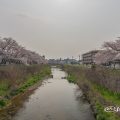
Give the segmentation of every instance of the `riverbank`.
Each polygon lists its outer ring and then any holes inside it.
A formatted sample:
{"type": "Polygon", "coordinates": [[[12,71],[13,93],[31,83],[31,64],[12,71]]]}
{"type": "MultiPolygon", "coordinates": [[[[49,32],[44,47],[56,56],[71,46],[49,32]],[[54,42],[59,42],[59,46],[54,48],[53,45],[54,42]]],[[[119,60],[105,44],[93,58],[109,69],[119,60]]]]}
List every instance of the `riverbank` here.
{"type": "MultiPolygon", "coordinates": [[[[43,79],[47,79],[51,74],[51,70],[50,66],[46,65],[35,65],[33,66],[2,66],[0,69],[0,73],[4,73],[5,74],[0,74],[1,78],[0,81],[0,118],[2,118],[1,116],[7,115],[8,114],[12,115],[15,114],[15,113],[18,108],[19,104],[17,99],[21,99],[23,102],[25,98],[34,91],[37,87],[41,85],[43,79]],[[9,71],[10,70],[12,71],[9,71]],[[3,78],[5,79],[2,79],[3,78]]],[[[18,101],[20,102],[20,100],[18,101]]],[[[21,103],[20,105],[22,105],[21,103]]]]}
{"type": "Polygon", "coordinates": [[[51,69],[53,77],[48,79],[42,83],[42,86],[41,86],[32,93],[28,99],[24,102],[23,106],[11,120],[95,120],[91,110],[90,108],[90,104],[85,100],[84,100],[82,96],[82,92],[77,85],[69,83],[66,78],[67,75],[66,72],[65,72],[60,69],[53,67],[51,69]]]}
{"type": "MultiPolygon", "coordinates": [[[[96,120],[120,120],[119,111],[118,113],[112,112],[106,112],[105,113],[104,108],[110,106],[115,106],[119,107],[120,105],[119,97],[120,95],[118,92],[114,92],[111,90],[102,85],[102,83],[100,86],[99,82],[95,82],[97,81],[101,78],[98,77],[100,76],[99,73],[95,72],[95,69],[89,69],[84,67],[76,66],[63,66],[63,70],[65,70],[68,74],[68,78],[69,82],[72,82],[78,84],[78,85],[82,90],[87,99],[90,103],[91,104],[91,108],[93,109],[96,120]]],[[[106,76],[103,77],[109,76],[108,75],[106,71],[102,71],[102,74],[106,76]]],[[[117,72],[114,71],[115,74],[119,74],[117,70],[117,72]]]]}

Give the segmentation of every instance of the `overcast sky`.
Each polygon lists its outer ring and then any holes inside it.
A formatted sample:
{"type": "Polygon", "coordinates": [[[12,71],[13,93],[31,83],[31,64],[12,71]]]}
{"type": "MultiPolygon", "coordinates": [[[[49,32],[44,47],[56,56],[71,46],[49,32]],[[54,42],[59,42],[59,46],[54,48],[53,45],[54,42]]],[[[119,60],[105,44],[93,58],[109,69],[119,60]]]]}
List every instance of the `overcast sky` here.
{"type": "Polygon", "coordinates": [[[99,49],[104,41],[114,40],[116,37],[120,36],[120,0],[0,0],[0,36],[5,37],[12,37],[16,40],[22,45],[31,50],[34,50],[42,55],[46,55],[47,58],[52,58],[69,57],[73,56],[77,58],[79,54],[95,49],[99,49]]]}

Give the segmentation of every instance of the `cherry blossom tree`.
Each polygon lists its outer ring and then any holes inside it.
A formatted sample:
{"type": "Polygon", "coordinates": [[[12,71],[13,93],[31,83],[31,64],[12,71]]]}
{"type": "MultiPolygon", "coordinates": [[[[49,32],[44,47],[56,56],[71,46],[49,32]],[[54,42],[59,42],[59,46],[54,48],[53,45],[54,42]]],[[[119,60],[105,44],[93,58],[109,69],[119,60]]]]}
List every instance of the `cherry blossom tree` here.
{"type": "Polygon", "coordinates": [[[98,52],[95,57],[96,64],[108,64],[112,62],[115,63],[113,62],[117,59],[116,58],[120,60],[120,38],[118,38],[118,39],[112,42],[113,41],[109,42],[105,42],[103,45],[103,49],[98,52]],[[119,57],[118,55],[119,53],[119,57]]]}
{"type": "Polygon", "coordinates": [[[103,46],[103,48],[110,50],[112,50],[116,52],[120,52],[120,37],[118,37],[118,39],[114,41],[109,42],[105,42],[103,46]]]}
{"type": "Polygon", "coordinates": [[[24,62],[22,63],[29,64],[37,64],[46,63],[46,62],[45,58],[41,56],[37,53],[26,49],[17,43],[14,39],[10,38],[1,38],[0,36],[0,55],[5,56],[8,58],[12,58],[21,60],[24,62]]]}

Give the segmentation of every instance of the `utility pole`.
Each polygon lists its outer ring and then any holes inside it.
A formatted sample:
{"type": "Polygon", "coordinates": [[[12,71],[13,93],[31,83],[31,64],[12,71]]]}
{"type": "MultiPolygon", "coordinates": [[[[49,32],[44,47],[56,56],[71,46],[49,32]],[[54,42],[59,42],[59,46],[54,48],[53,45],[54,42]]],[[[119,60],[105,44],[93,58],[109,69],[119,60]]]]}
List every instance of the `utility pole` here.
{"type": "Polygon", "coordinates": [[[74,57],[72,55],[72,61],[74,57]]]}
{"type": "Polygon", "coordinates": [[[80,60],[80,54],[79,56],[79,62],[80,60]]]}
{"type": "Polygon", "coordinates": [[[80,63],[80,54],[79,56],[79,65],[80,63]]]}

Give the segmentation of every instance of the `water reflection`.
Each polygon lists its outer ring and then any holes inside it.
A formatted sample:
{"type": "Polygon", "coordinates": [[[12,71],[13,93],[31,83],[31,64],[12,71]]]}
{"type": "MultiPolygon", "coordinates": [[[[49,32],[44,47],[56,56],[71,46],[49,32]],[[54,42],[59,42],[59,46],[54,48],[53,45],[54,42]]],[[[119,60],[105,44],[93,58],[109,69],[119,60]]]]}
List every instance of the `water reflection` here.
{"type": "Polygon", "coordinates": [[[61,78],[66,76],[66,73],[56,68],[52,68],[52,70],[53,78],[47,80],[43,82],[42,86],[37,89],[29,98],[29,100],[24,103],[24,107],[21,108],[13,119],[14,120],[94,120],[94,118],[91,112],[91,111],[90,107],[88,103],[83,101],[82,97],[82,93],[80,89],[79,89],[77,85],[71,84],[65,79],[61,79],[61,78]]]}

